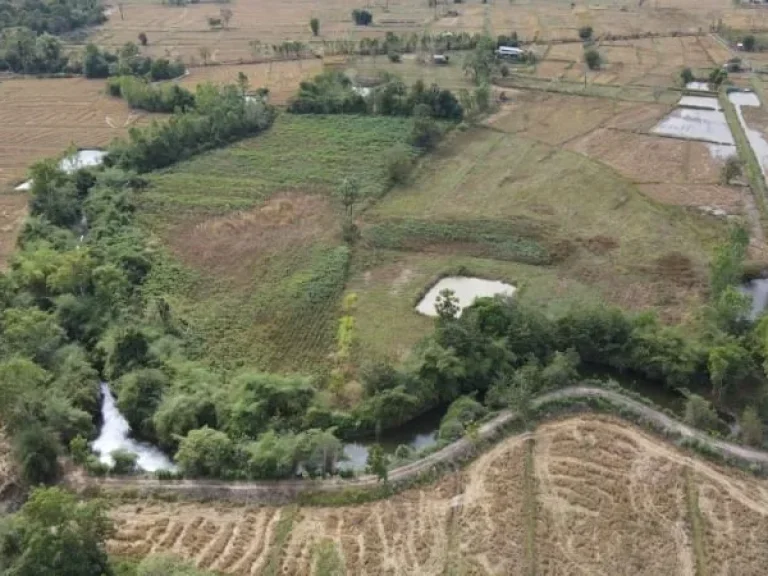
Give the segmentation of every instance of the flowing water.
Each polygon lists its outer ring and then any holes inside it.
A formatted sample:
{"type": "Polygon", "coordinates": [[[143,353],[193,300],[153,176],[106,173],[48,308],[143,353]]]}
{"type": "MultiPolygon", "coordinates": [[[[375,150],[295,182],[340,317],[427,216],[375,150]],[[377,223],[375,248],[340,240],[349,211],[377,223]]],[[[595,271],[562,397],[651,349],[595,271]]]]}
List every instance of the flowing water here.
{"type": "Polygon", "coordinates": [[[436,300],[442,290],[448,289],[452,290],[457,298],[460,311],[469,306],[478,298],[485,297],[491,297],[497,295],[512,296],[516,290],[515,286],[499,281],[493,281],[479,278],[455,276],[442,278],[432,287],[417,305],[416,309],[419,313],[429,316],[438,316],[435,307],[436,300]]]}
{"type": "Polygon", "coordinates": [[[99,436],[93,443],[92,447],[95,452],[99,453],[101,461],[111,466],[114,463],[110,452],[120,449],[132,452],[138,455],[137,465],[142,469],[149,472],[153,472],[157,470],[176,470],[175,466],[167,456],[155,446],[130,438],[130,426],[116,406],[115,399],[106,383],[101,383],[101,389],[103,397],[102,404],[102,411],[103,423],[99,436]]]}
{"type": "MultiPolygon", "coordinates": [[[[107,154],[107,151],[92,149],[84,149],[67,158],[63,159],[59,164],[59,168],[66,173],[71,173],[82,168],[100,165],[107,154]]],[[[32,185],[32,180],[28,180],[15,187],[15,190],[20,191],[30,190],[32,185]]]]}

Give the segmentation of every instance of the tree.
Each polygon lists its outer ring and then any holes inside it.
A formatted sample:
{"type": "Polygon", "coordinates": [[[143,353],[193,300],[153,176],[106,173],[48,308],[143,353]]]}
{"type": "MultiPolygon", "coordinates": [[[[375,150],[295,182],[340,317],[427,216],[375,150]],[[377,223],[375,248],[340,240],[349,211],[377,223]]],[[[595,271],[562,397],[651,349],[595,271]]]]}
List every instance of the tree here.
{"type": "Polygon", "coordinates": [[[680,75],[683,86],[685,86],[691,82],[695,81],[695,78],[691,68],[687,67],[682,70],[680,75]]]}
{"type": "Polygon", "coordinates": [[[600,68],[602,61],[599,52],[595,49],[592,48],[585,51],[584,55],[585,61],[587,65],[590,70],[596,70],[600,68]]]}
{"type": "Polygon", "coordinates": [[[730,184],[732,180],[742,175],[742,162],[736,154],[727,157],[721,171],[721,182],[726,185],[730,184]]]}
{"type": "Polygon", "coordinates": [[[152,418],[169,383],[167,376],[162,371],[155,369],[141,369],[129,373],[121,377],[115,384],[115,388],[117,396],[117,407],[127,420],[135,434],[142,438],[155,439],[155,433],[152,418]]]}
{"type": "Polygon", "coordinates": [[[709,84],[716,90],[726,81],[728,76],[728,72],[722,68],[716,68],[710,72],[708,79],[709,84]]]}
{"type": "Polygon", "coordinates": [[[479,85],[490,80],[492,73],[495,60],[494,55],[495,42],[488,36],[483,36],[478,41],[474,49],[466,57],[463,64],[463,69],[466,74],[472,77],[473,81],[479,85]]]}
{"type": "Polygon", "coordinates": [[[435,121],[430,117],[430,108],[425,104],[418,104],[414,110],[414,116],[411,133],[409,137],[409,142],[414,146],[426,150],[430,150],[435,147],[439,139],[441,132],[439,127],[435,121]]]}
{"type": "Polygon", "coordinates": [[[707,430],[712,430],[718,428],[719,420],[716,413],[709,402],[701,396],[694,394],[689,394],[685,404],[684,416],[684,420],[688,425],[707,430]]]}
{"type": "Polygon", "coordinates": [[[61,450],[58,442],[53,434],[37,422],[33,421],[28,423],[14,438],[14,456],[20,466],[22,479],[29,485],[48,484],[53,482],[59,477],[58,456],[61,450]]]}
{"type": "Polygon", "coordinates": [[[312,17],[310,21],[310,26],[313,36],[318,36],[319,32],[319,27],[320,23],[318,18],[317,18],[312,17]]]}
{"type": "Polygon", "coordinates": [[[355,24],[361,26],[367,26],[371,24],[373,20],[373,16],[370,12],[366,10],[354,9],[352,12],[352,18],[355,24]]]}
{"type": "Polygon", "coordinates": [[[207,22],[208,20],[208,24],[211,29],[221,27],[222,23],[222,20],[219,16],[219,18],[212,17],[208,17],[207,22]]]}
{"type": "Polygon", "coordinates": [[[337,194],[344,208],[345,212],[342,224],[342,234],[345,241],[350,244],[355,242],[359,236],[359,231],[354,219],[354,206],[360,198],[360,191],[359,186],[355,180],[345,178],[338,189],[337,194]]]}
{"type": "Polygon", "coordinates": [[[112,468],[112,472],[119,475],[126,475],[135,473],[137,469],[138,454],[122,449],[118,449],[111,452],[110,454],[114,462],[112,468]]]}
{"type": "Polygon", "coordinates": [[[586,41],[591,39],[593,34],[593,28],[590,26],[584,26],[578,29],[578,34],[581,40],[586,41]]]}
{"type": "Polygon", "coordinates": [[[148,44],[148,38],[146,34],[147,33],[142,32],[138,34],[138,39],[141,45],[141,46],[146,47],[148,44]]]}
{"type": "Polygon", "coordinates": [[[88,441],[82,436],[78,435],[70,442],[69,449],[74,463],[83,467],[87,462],[90,452],[88,446],[88,441]]]}
{"type": "Polygon", "coordinates": [[[366,465],[366,471],[377,476],[379,480],[386,483],[388,479],[388,457],[380,444],[374,444],[369,449],[366,465]]]}
{"type": "Polygon", "coordinates": [[[241,71],[239,71],[237,79],[237,84],[240,89],[242,95],[244,99],[248,91],[249,85],[249,80],[247,75],[241,71]]]}
{"type": "Polygon", "coordinates": [[[442,320],[454,320],[460,313],[461,309],[459,304],[459,300],[454,291],[446,288],[440,292],[435,301],[435,310],[438,316],[442,320]]]}
{"type": "Polygon", "coordinates": [[[717,402],[721,402],[729,386],[734,387],[747,378],[754,368],[750,353],[735,340],[710,349],[707,364],[712,385],[713,396],[717,402]]]}
{"type": "Polygon", "coordinates": [[[232,469],[235,458],[235,447],[232,439],[223,432],[206,427],[191,431],[181,441],[175,458],[185,476],[221,478],[226,476],[232,469]]]}
{"type": "Polygon", "coordinates": [[[6,569],[2,573],[17,576],[108,576],[112,574],[104,544],[114,531],[106,506],[101,500],[78,502],[73,495],[60,488],[35,489],[18,514],[11,517],[5,526],[0,544],[0,565],[6,569]]]}
{"type": "Polygon", "coordinates": [[[743,49],[748,52],[752,52],[755,51],[756,45],[756,39],[754,35],[750,34],[745,36],[742,41],[743,49]]]}
{"type": "Polygon", "coordinates": [[[750,445],[760,447],[763,442],[763,425],[757,410],[754,406],[749,406],[745,408],[739,421],[741,429],[741,436],[744,442],[750,445]]]}
{"type": "Polygon", "coordinates": [[[220,9],[220,16],[225,28],[228,28],[229,23],[232,17],[233,17],[233,13],[231,9],[225,7],[220,9]]]}

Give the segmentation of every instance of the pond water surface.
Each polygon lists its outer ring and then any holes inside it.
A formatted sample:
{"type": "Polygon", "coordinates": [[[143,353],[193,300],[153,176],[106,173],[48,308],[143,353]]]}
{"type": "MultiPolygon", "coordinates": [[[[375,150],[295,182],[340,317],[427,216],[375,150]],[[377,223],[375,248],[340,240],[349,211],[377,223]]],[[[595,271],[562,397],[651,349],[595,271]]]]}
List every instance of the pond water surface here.
{"type": "Polygon", "coordinates": [[[495,281],[471,277],[454,276],[442,278],[432,287],[417,305],[416,309],[419,313],[429,316],[438,316],[435,307],[436,299],[443,290],[448,289],[452,290],[457,298],[460,311],[469,306],[478,298],[485,297],[492,297],[497,295],[512,296],[516,290],[515,286],[499,281],[495,281]]]}
{"type": "MultiPolygon", "coordinates": [[[[70,173],[83,168],[100,165],[107,154],[105,150],[87,149],[83,149],[71,156],[62,160],[59,164],[59,168],[66,173],[70,173]]],[[[14,188],[18,191],[25,191],[31,189],[32,184],[32,180],[27,180],[14,188]]]]}

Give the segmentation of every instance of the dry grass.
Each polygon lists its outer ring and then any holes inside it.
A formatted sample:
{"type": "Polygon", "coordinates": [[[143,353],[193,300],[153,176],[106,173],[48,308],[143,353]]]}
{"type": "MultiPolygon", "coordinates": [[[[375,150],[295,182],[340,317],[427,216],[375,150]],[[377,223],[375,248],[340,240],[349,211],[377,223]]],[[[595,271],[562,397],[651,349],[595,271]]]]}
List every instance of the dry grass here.
{"type": "Polygon", "coordinates": [[[303,250],[320,240],[333,241],[339,229],[327,196],[284,193],[275,196],[254,210],[233,212],[226,216],[203,219],[196,218],[175,227],[169,235],[170,247],[182,262],[217,278],[229,278],[249,283],[255,269],[266,259],[292,250],[303,250]]]}
{"type": "MultiPolygon", "coordinates": [[[[762,574],[768,558],[764,536],[768,527],[768,483],[693,458],[624,422],[608,417],[582,416],[542,425],[533,434],[532,468],[536,483],[535,493],[525,487],[526,441],[522,436],[505,440],[487,452],[462,472],[446,476],[434,485],[408,491],[384,501],[357,506],[299,509],[286,542],[279,573],[287,575],[313,574],[313,554],[320,542],[334,543],[348,575],[400,574],[527,574],[535,567],[535,574],[693,575],[697,569],[686,497],[686,468],[690,468],[704,529],[703,548],[709,574],[762,574]],[[535,542],[527,542],[526,518],[533,518],[535,542]]],[[[114,554],[135,555],[169,551],[194,560],[198,565],[233,574],[258,574],[270,554],[274,531],[283,510],[196,504],[133,503],[117,506],[113,512],[119,531],[108,547],[114,554]]]]}
{"type": "Polygon", "coordinates": [[[322,61],[318,59],[298,61],[284,61],[269,63],[237,65],[206,66],[191,69],[190,73],[181,80],[181,84],[193,90],[197,84],[208,82],[223,84],[236,82],[239,73],[244,73],[248,78],[251,88],[267,87],[270,91],[270,103],[282,105],[286,103],[288,99],[296,93],[300,82],[319,74],[322,70],[322,61]]]}

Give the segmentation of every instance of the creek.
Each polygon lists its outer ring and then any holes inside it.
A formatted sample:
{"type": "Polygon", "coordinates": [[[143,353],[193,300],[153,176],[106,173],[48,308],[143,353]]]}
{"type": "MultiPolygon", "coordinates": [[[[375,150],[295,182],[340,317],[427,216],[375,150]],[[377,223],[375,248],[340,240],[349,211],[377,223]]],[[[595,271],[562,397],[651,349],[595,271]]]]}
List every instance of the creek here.
{"type": "Polygon", "coordinates": [[[98,453],[101,461],[111,466],[114,462],[110,454],[116,450],[123,450],[137,454],[138,458],[137,463],[138,467],[148,472],[153,472],[159,470],[175,470],[176,468],[168,456],[163,453],[160,449],[147,443],[136,441],[130,437],[130,425],[117,408],[114,396],[106,383],[101,383],[102,399],[101,411],[103,422],[99,436],[92,444],[93,451],[98,453]]]}

